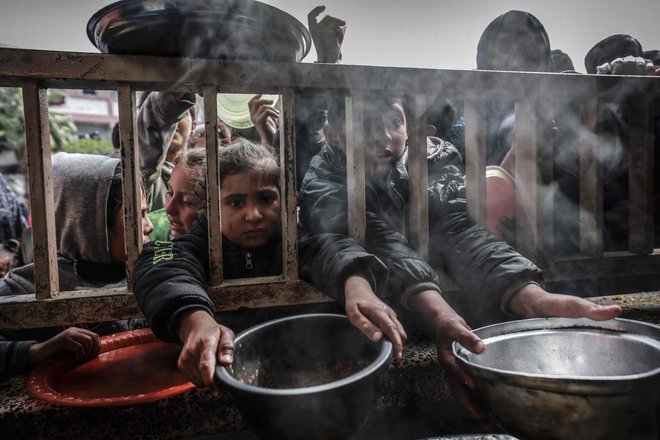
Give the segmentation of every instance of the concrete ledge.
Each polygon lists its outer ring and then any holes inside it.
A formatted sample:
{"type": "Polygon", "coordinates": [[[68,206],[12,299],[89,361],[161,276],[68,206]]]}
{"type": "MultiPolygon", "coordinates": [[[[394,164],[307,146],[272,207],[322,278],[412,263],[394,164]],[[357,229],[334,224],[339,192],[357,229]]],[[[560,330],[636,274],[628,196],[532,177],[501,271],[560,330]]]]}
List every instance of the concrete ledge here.
{"type": "MultiPolygon", "coordinates": [[[[223,439],[254,438],[246,429],[231,396],[227,393],[216,399],[207,391],[195,390],[156,402],[119,408],[73,408],[54,405],[30,397],[26,390],[26,375],[17,375],[0,379],[0,431],[4,438],[56,439],[83,438],[103,439],[124,436],[159,439],[173,439],[194,437],[223,439]]],[[[356,436],[356,440],[421,438],[442,435],[487,432],[498,432],[493,430],[486,430],[470,421],[452,398],[442,372],[436,363],[435,346],[429,341],[417,340],[408,344],[401,362],[392,363],[383,377],[376,398],[376,409],[364,428],[356,436]]],[[[660,324],[660,292],[616,296],[592,298],[595,303],[619,303],[624,309],[623,317],[660,324]]]]}

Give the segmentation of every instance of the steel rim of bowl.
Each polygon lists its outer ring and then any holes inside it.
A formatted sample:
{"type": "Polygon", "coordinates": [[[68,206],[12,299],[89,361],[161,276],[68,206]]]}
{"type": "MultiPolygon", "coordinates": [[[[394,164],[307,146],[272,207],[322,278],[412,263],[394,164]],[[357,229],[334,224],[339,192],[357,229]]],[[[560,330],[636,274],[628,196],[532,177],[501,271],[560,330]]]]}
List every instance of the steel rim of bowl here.
{"type": "MultiPolygon", "coordinates": [[[[112,21],[107,16],[110,12],[130,7],[137,7],[142,4],[148,7],[151,2],[154,7],[149,9],[152,13],[162,13],[170,11],[172,9],[167,7],[155,8],[155,6],[160,6],[163,2],[154,2],[154,0],[120,0],[102,8],[92,15],[87,24],[86,31],[89,40],[96,48],[102,51],[102,45],[99,39],[101,35],[112,21]],[[104,29],[98,29],[98,26],[105,20],[104,29]]],[[[258,6],[272,11],[274,16],[287,21],[287,25],[294,26],[302,38],[303,48],[300,60],[304,59],[309,52],[312,44],[311,37],[306,27],[297,19],[285,11],[271,5],[254,0],[250,0],[254,3],[260,4],[258,6]]]]}
{"type": "MultiPolygon", "coordinates": [[[[216,376],[225,384],[241,391],[245,391],[257,394],[284,396],[297,396],[317,393],[341,388],[360,381],[370,375],[383,366],[392,355],[392,344],[384,335],[378,343],[382,345],[377,357],[365,368],[342,379],[324,384],[308,387],[280,389],[260,387],[243,383],[230,374],[225,366],[216,367],[216,376]]],[[[264,327],[295,320],[324,318],[331,319],[340,319],[348,322],[348,318],[345,315],[317,313],[319,314],[311,314],[297,315],[278,319],[266,322],[250,328],[242,332],[236,336],[235,341],[245,336],[258,331],[264,327]]]]}
{"type": "MultiPolygon", "coordinates": [[[[521,320],[495,324],[476,329],[472,332],[484,339],[491,337],[537,330],[569,329],[604,330],[633,334],[637,336],[645,336],[652,340],[655,336],[651,333],[657,333],[656,337],[660,336],[660,326],[633,320],[620,318],[608,321],[595,321],[585,318],[533,318],[521,320]],[[641,335],[634,330],[644,330],[641,335]],[[552,322],[557,326],[547,326],[552,322]],[[510,331],[497,331],[505,328],[510,331]]],[[[467,353],[472,353],[457,342],[453,342],[452,347],[453,354],[459,361],[472,369],[476,374],[483,373],[500,376],[503,380],[507,379],[514,381],[522,379],[539,380],[547,384],[557,384],[569,381],[582,385],[630,382],[650,378],[656,375],[660,375],[660,366],[647,372],[629,375],[607,376],[584,376],[564,375],[560,376],[548,374],[517,372],[490,367],[475,363],[467,359],[467,353]]],[[[653,345],[660,350],[660,339],[653,345]]]]}

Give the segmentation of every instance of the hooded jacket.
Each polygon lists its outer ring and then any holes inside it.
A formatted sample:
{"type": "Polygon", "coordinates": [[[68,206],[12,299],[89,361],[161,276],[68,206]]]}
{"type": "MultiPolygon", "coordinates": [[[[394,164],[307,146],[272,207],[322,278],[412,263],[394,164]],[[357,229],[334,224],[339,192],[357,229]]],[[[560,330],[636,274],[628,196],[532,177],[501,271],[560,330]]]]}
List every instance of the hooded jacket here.
{"type": "MultiPolygon", "coordinates": [[[[123,265],[113,264],[109,252],[107,228],[107,204],[112,178],[119,164],[119,159],[96,155],[58,153],[52,157],[52,172],[57,240],[59,281],[61,291],[105,287],[117,287],[125,285],[125,269],[123,265]]],[[[8,341],[0,336],[0,375],[26,371],[29,367],[28,360],[28,349],[37,341],[8,341]]],[[[34,284],[34,265],[30,264],[11,270],[0,282],[0,296],[11,295],[34,295],[36,290],[34,284]]]]}
{"type": "MultiPolygon", "coordinates": [[[[367,183],[365,194],[366,216],[366,232],[364,249],[356,243],[351,247],[346,247],[335,257],[344,259],[371,254],[387,267],[387,281],[376,288],[376,294],[392,303],[398,302],[405,307],[410,296],[425,290],[440,290],[437,270],[447,271],[466,295],[474,295],[472,313],[476,319],[483,319],[493,313],[499,313],[512,294],[525,284],[541,281],[541,271],[532,262],[521,256],[510,246],[496,238],[486,230],[472,221],[467,213],[464,182],[460,156],[452,145],[437,138],[427,138],[427,153],[429,172],[429,248],[431,255],[428,262],[413,249],[407,239],[409,196],[408,156],[406,151],[393,167],[384,184],[367,183]]],[[[318,155],[313,158],[301,189],[300,221],[307,230],[317,233],[334,233],[344,237],[348,234],[347,213],[346,162],[344,153],[326,144],[318,155]]],[[[323,276],[328,279],[342,280],[330,273],[323,276]]],[[[334,290],[342,290],[341,286],[334,286],[334,290]]]]}
{"type": "MultiPolygon", "coordinates": [[[[109,250],[107,224],[107,202],[113,176],[120,163],[119,159],[98,155],[58,153],[52,157],[52,173],[60,290],[65,291],[103,287],[117,287],[125,285],[125,267],[112,262],[109,250]]],[[[0,283],[0,296],[7,295],[35,294],[34,277],[34,265],[30,264],[11,270],[0,283]]]]}

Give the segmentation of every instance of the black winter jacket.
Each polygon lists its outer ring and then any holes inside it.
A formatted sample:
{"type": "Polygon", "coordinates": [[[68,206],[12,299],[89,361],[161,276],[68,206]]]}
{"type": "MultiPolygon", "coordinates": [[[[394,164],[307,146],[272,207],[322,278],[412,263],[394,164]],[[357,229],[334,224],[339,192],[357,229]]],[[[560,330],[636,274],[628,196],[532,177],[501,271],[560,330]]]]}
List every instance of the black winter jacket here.
{"type": "MultiPolygon", "coordinates": [[[[474,316],[486,316],[499,311],[517,289],[528,283],[541,281],[542,273],[532,262],[518,254],[513,248],[473,222],[467,213],[464,181],[460,156],[451,144],[436,138],[429,138],[427,147],[429,172],[429,213],[430,257],[428,263],[411,247],[407,239],[408,195],[407,150],[389,173],[386,184],[377,186],[368,182],[366,190],[366,233],[364,250],[356,242],[352,249],[345,249],[345,258],[349,258],[351,252],[365,251],[376,256],[387,266],[389,273],[387,284],[380,286],[379,296],[400,302],[405,306],[410,295],[424,290],[433,289],[439,291],[437,270],[446,270],[465,294],[473,295],[474,316]]],[[[347,235],[347,199],[345,155],[326,144],[312,162],[303,182],[301,193],[300,221],[305,228],[313,232],[347,235]]],[[[332,279],[332,274],[325,274],[327,278],[332,279]]]]}
{"type": "MultiPolygon", "coordinates": [[[[206,291],[209,275],[208,244],[208,224],[205,216],[199,215],[189,233],[170,241],[155,241],[146,245],[136,263],[134,274],[134,293],[139,306],[158,338],[168,341],[178,341],[177,329],[179,320],[183,313],[193,308],[203,308],[213,315],[214,307],[206,291]]],[[[251,250],[244,249],[232,243],[223,236],[223,274],[225,279],[276,275],[282,273],[281,241],[278,235],[262,248],[251,250]]]]}

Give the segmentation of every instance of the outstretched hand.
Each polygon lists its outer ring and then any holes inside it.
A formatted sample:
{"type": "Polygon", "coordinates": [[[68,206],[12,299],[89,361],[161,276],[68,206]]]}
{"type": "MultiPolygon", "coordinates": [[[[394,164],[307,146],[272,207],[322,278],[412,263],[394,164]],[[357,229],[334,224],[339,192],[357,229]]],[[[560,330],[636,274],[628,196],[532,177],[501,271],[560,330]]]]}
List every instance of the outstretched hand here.
{"type": "Polygon", "coordinates": [[[273,100],[262,98],[262,94],[257,94],[249,100],[248,104],[251,119],[261,139],[262,145],[272,145],[273,140],[277,127],[277,121],[279,117],[279,111],[273,106],[274,102],[273,100]]]}
{"type": "Polygon", "coordinates": [[[71,353],[74,357],[76,362],[79,363],[92,359],[98,355],[100,348],[100,340],[99,335],[89,330],[74,327],[70,327],[45,342],[33,344],[29,349],[28,354],[28,360],[31,365],[36,365],[48,357],[54,354],[64,352],[71,353]]]}
{"type": "Polygon", "coordinates": [[[605,63],[597,67],[597,74],[629,75],[656,75],[660,73],[651,61],[641,57],[627,56],[625,57],[617,58],[608,63],[605,63]]]}
{"type": "Polygon", "coordinates": [[[403,356],[403,345],[407,338],[404,328],[398,320],[395,312],[375,295],[368,281],[363,277],[355,275],[347,278],[344,285],[344,292],[346,313],[350,323],[357,328],[371,340],[375,342],[380,340],[384,334],[389,338],[393,345],[394,359],[401,360],[403,356]]]}
{"type": "Polygon", "coordinates": [[[475,354],[481,354],[486,350],[486,346],[482,340],[472,332],[467,324],[442,297],[437,291],[430,290],[415,294],[411,298],[409,303],[412,308],[422,314],[432,331],[432,335],[436,345],[438,361],[446,373],[449,386],[454,397],[465,410],[471,418],[485,423],[488,418],[486,414],[477,402],[475,392],[476,384],[471,376],[461,368],[452,352],[452,343],[456,341],[475,354]]]}
{"type": "Polygon", "coordinates": [[[549,317],[556,317],[579,318],[583,317],[599,321],[612,319],[619,315],[622,310],[620,306],[616,305],[598,305],[585,299],[570,295],[558,294],[549,293],[536,284],[528,284],[516,292],[510,300],[507,306],[509,311],[522,318],[549,317]]]}
{"type": "Polygon", "coordinates": [[[234,334],[232,330],[219,324],[215,320],[207,311],[200,309],[194,309],[182,317],[179,329],[179,335],[183,345],[178,361],[178,367],[190,381],[199,387],[210,387],[217,393],[213,379],[217,362],[227,366],[233,362],[234,348],[234,334]]]}
{"type": "Polygon", "coordinates": [[[323,63],[338,63],[342,58],[341,49],[346,29],[346,22],[338,18],[327,15],[317,22],[317,17],[327,8],[324,6],[316,6],[308,15],[308,23],[313,42],[316,49],[318,62],[323,63]]]}

